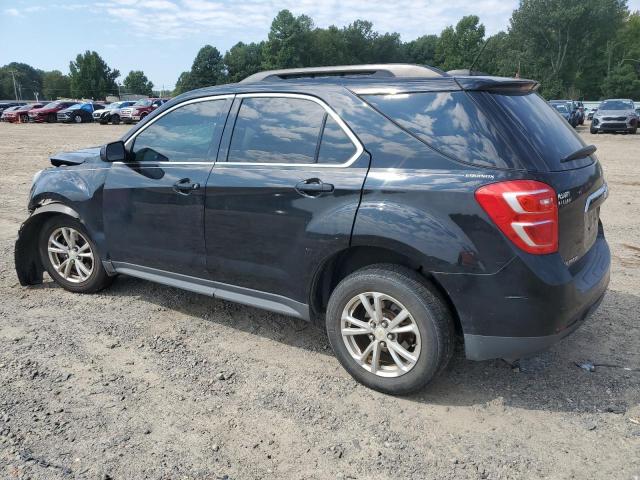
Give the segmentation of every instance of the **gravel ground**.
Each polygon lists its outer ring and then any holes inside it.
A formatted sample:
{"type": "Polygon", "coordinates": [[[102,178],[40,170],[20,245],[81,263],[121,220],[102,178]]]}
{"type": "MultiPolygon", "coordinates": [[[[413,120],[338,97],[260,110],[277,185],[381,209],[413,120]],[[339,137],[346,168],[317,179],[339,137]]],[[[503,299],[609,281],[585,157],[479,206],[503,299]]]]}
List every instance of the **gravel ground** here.
{"type": "Polygon", "coordinates": [[[640,372],[618,367],[640,368],[640,199],[640,135],[590,135],[584,126],[579,130],[588,142],[596,144],[612,192],[601,213],[613,254],[613,274],[609,292],[597,313],[577,332],[540,356],[522,362],[517,369],[501,361],[466,362],[460,348],[447,373],[423,393],[401,399],[382,395],[356,384],[337,363],[323,333],[300,321],[121,276],[108,291],[88,296],[68,293],[50,282],[27,289],[19,285],[13,268],[13,243],[20,224],[26,216],[26,201],[33,173],[48,165],[48,155],[117,139],[127,128],[101,125],[0,125],[0,428],[0,478],[60,479],[252,479],[256,478],[449,479],[516,478],[637,479],[640,475],[640,372]],[[573,364],[584,360],[613,365],[588,372],[573,364]]]}

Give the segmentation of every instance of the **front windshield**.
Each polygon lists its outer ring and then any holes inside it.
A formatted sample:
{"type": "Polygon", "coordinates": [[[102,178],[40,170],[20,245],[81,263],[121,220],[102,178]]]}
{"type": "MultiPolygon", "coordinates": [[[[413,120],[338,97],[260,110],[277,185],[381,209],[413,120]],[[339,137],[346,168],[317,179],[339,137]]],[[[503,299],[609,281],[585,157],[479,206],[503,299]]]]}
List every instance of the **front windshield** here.
{"type": "Polygon", "coordinates": [[[120,107],[124,102],[114,102],[109,104],[104,107],[106,109],[116,109],[120,107]]]}
{"type": "Polygon", "coordinates": [[[567,107],[564,105],[553,105],[556,110],[562,113],[567,113],[568,111],[567,107]]]}
{"type": "Polygon", "coordinates": [[[83,104],[77,104],[73,105],[67,108],[70,110],[74,110],[82,108],[83,104]]]}
{"type": "Polygon", "coordinates": [[[631,110],[634,108],[633,103],[629,101],[613,100],[607,100],[600,105],[599,110],[607,111],[616,110],[631,110]]]}
{"type": "Polygon", "coordinates": [[[42,108],[48,109],[51,109],[56,108],[59,104],[59,102],[51,102],[47,104],[42,108]]]}
{"type": "Polygon", "coordinates": [[[144,106],[142,107],[150,106],[152,102],[148,99],[143,99],[145,100],[140,100],[135,103],[134,106],[144,106]]]}

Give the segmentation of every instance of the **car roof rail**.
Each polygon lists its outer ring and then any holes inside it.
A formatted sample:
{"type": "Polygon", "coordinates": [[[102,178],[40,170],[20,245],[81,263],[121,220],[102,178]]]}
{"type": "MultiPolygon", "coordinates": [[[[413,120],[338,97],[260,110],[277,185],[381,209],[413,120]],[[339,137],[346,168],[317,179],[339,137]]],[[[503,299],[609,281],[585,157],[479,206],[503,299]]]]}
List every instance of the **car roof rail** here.
{"type": "Polygon", "coordinates": [[[434,67],[409,64],[365,64],[363,65],[351,65],[298,68],[265,71],[256,73],[245,78],[239,83],[253,83],[262,81],[285,80],[292,80],[306,78],[339,77],[387,77],[436,78],[449,76],[446,73],[434,67]]]}

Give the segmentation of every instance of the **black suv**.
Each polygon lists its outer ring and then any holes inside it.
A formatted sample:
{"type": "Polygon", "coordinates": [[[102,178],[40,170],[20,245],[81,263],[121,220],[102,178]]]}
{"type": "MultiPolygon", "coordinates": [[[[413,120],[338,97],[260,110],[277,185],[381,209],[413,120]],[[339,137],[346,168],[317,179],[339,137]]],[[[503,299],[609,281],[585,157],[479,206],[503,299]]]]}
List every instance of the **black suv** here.
{"type": "Polygon", "coordinates": [[[391,393],[406,393],[422,387],[444,368],[452,354],[456,333],[463,336],[466,355],[469,359],[518,358],[546,348],[575,330],[600,303],[609,282],[610,255],[598,214],[608,190],[593,146],[587,146],[536,92],[537,82],[521,79],[449,75],[436,69],[409,65],[366,65],[262,72],[235,84],[206,88],[183,94],[157,109],[116,143],[52,157],[54,167],[35,174],[28,206],[31,215],[21,227],[14,253],[21,285],[41,283],[44,269],[62,287],[75,292],[95,292],[107,286],[117,274],[129,275],[305,319],[325,326],[336,356],[353,377],[372,388],[391,393]]]}

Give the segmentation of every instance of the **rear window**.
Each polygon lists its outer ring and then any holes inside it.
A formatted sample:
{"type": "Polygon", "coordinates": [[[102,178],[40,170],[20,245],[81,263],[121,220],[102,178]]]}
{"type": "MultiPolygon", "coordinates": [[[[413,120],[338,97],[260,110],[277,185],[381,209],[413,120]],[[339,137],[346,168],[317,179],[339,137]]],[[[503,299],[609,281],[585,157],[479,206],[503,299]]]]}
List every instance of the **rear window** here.
{"type": "Polygon", "coordinates": [[[522,95],[512,94],[489,94],[507,113],[511,121],[518,127],[520,131],[545,162],[551,171],[563,170],[592,163],[589,158],[563,163],[561,159],[581,148],[585,145],[579,137],[563,118],[556,114],[543,98],[536,93],[522,95]]]}
{"type": "Polygon", "coordinates": [[[381,95],[368,95],[362,96],[366,101],[397,124],[425,143],[444,154],[461,161],[487,167],[508,168],[516,168],[518,164],[515,152],[500,134],[498,129],[465,92],[426,92],[403,94],[381,95]]]}

